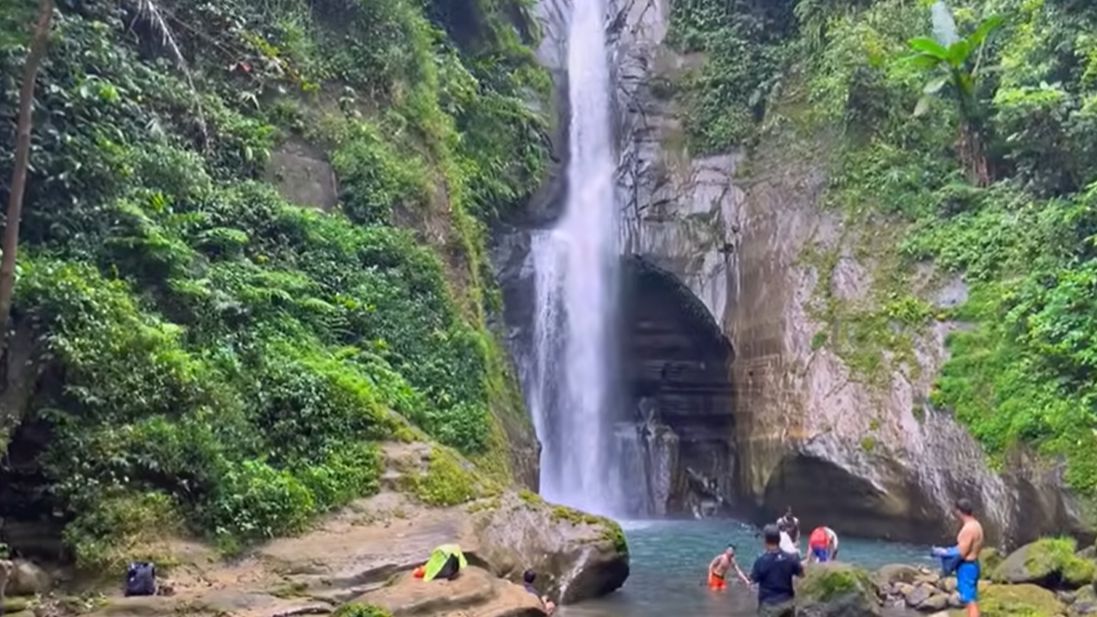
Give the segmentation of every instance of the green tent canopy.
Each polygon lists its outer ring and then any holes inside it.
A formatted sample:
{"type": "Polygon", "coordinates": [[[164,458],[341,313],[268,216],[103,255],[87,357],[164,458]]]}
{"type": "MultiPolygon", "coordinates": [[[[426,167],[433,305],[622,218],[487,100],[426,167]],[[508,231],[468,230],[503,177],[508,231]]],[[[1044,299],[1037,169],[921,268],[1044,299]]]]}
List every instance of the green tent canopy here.
{"type": "Polygon", "coordinates": [[[467,567],[467,561],[460,548],[457,544],[446,544],[437,547],[433,550],[425,567],[423,580],[428,581],[438,578],[453,578],[462,569],[467,567]]]}

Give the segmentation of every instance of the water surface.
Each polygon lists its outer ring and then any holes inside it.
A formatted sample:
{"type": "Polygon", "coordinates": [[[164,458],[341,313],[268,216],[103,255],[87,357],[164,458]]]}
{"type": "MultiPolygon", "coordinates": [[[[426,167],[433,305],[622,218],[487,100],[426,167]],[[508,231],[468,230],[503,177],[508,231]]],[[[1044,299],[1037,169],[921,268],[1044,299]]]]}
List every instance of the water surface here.
{"type": "MultiPolygon", "coordinates": [[[[622,524],[629,542],[631,559],[631,575],[623,588],[607,597],[562,609],[562,617],[662,617],[673,616],[719,617],[755,615],[755,596],[743,584],[729,582],[728,591],[720,593],[709,591],[705,584],[708,562],[730,542],[737,545],[739,566],[748,574],[754,559],[762,550],[757,528],[736,521],[711,519],[698,521],[657,521],[627,522],[622,524]]],[[[933,564],[928,555],[928,547],[875,540],[841,537],[839,559],[873,569],[890,563],[933,564]]]]}

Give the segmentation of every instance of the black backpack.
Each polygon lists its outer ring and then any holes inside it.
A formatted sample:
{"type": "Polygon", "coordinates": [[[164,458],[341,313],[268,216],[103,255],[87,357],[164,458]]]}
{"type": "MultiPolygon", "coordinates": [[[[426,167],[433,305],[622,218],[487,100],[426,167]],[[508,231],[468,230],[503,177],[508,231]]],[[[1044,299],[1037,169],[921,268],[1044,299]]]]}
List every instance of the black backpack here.
{"type": "Polygon", "coordinates": [[[156,574],[155,565],[149,562],[131,562],[128,568],[125,584],[125,596],[148,596],[156,594],[156,574]]]}

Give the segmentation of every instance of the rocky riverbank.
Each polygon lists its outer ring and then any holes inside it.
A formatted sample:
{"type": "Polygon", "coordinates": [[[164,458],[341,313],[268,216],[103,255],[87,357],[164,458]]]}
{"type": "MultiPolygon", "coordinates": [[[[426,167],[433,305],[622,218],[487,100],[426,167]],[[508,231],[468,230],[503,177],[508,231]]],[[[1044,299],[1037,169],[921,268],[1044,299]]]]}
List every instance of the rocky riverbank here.
{"type": "MultiPolygon", "coordinates": [[[[106,586],[70,581],[50,591],[48,574],[28,563],[18,562],[20,577],[9,588],[6,617],[38,617],[82,614],[97,617],[149,617],[186,615],[196,617],[288,617],[292,615],[354,614],[353,606],[371,606],[393,616],[430,615],[513,617],[543,614],[538,600],[518,584],[526,567],[538,571],[538,590],[561,603],[571,603],[613,591],[623,583],[629,572],[628,550],[619,527],[611,521],[547,503],[532,493],[507,489],[490,492],[462,504],[440,507],[428,504],[443,497],[436,492],[443,485],[460,486],[454,478],[433,478],[432,463],[436,450],[425,444],[389,444],[384,449],[387,470],[382,491],[331,515],[301,536],[272,540],[230,560],[203,542],[167,538],[156,546],[137,549],[156,552],[162,573],[159,596],[123,598],[119,588],[123,572],[111,573],[106,586]],[[412,577],[412,570],[425,562],[435,545],[459,543],[470,565],[455,581],[424,581],[412,577]]],[[[455,459],[467,472],[466,461],[455,459]]]]}
{"type": "MultiPolygon", "coordinates": [[[[982,555],[983,578],[979,583],[980,604],[983,614],[992,617],[1001,615],[1035,617],[1084,617],[1097,614],[1097,587],[1094,580],[1097,569],[1097,552],[1092,546],[1077,552],[1075,543],[1068,539],[1042,539],[1003,556],[994,549],[985,549],[982,555]]],[[[927,568],[901,564],[888,565],[872,573],[844,564],[829,564],[811,568],[801,583],[797,601],[799,614],[814,617],[847,617],[909,612],[946,616],[961,609],[956,579],[927,568]]]]}

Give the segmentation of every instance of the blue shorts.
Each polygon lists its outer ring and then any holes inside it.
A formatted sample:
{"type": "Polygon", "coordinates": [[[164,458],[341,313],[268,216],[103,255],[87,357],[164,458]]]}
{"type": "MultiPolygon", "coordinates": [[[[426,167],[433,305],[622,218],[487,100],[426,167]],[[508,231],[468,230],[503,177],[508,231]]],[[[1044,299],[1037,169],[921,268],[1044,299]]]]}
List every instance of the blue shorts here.
{"type": "Polygon", "coordinates": [[[824,562],[828,561],[829,553],[828,549],[824,547],[812,547],[811,550],[814,557],[820,562],[824,562]]]}
{"type": "Polygon", "coordinates": [[[977,601],[978,591],[978,583],[981,572],[979,561],[962,561],[956,569],[957,585],[957,589],[960,600],[962,604],[966,605],[977,601]]]}

